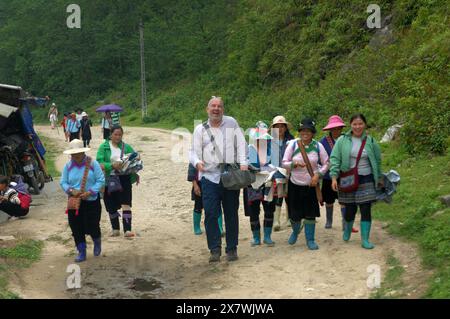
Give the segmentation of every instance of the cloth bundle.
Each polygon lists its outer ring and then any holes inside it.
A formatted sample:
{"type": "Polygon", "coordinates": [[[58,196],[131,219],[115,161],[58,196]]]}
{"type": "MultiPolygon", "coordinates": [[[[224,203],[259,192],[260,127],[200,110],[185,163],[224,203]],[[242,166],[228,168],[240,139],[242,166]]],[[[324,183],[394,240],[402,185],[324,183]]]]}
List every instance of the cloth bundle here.
{"type": "Polygon", "coordinates": [[[135,174],[141,170],[143,169],[143,163],[140,158],[139,154],[136,152],[131,153],[131,154],[124,156],[122,161],[121,170],[117,173],[120,175],[126,175],[135,174]]]}
{"type": "Polygon", "coordinates": [[[391,203],[392,201],[392,197],[396,191],[397,185],[399,184],[400,180],[400,176],[398,172],[394,170],[391,170],[387,173],[383,173],[384,187],[380,189],[377,189],[377,192],[376,197],[377,201],[383,201],[387,203],[391,203]]]}

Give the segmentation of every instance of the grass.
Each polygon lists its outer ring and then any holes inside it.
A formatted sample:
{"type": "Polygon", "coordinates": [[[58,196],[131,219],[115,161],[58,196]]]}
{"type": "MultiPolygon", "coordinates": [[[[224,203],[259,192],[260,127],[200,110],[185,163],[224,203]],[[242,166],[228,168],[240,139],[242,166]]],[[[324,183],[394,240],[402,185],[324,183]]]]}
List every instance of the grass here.
{"type": "Polygon", "coordinates": [[[450,208],[444,206],[439,200],[440,196],[450,194],[450,150],[443,156],[433,156],[410,157],[396,142],[389,145],[383,145],[383,170],[394,169],[398,171],[401,176],[401,181],[392,204],[377,204],[374,209],[374,218],[388,223],[388,231],[393,234],[418,243],[423,267],[433,270],[434,274],[429,283],[429,287],[423,298],[450,298],[450,208]]]}
{"type": "Polygon", "coordinates": [[[26,239],[28,240],[21,240],[11,246],[4,244],[0,248],[0,299],[16,299],[20,298],[18,295],[8,290],[8,281],[10,274],[19,268],[27,268],[31,266],[33,262],[35,262],[40,259],[43,246],[43,242],[41,241],[26,239]]]}
{"type": "Polygon", "coordinates": [[[404,285],[402,279],[402,275],[405,271],[401,265],[399,260],[391,252],[388,256],[387,260],[387,264],[389,267],[380,288],[370,297],[373,299],[391,299],[400,298],[404,295],[401,291],[404,285]]]}
{"type": "Polygon", "coordinates": [[[41,134],[40,136],[39,136],[42,142],[45,147],[47,152],[46,151],[45,159],[48,172],[54,179],[54,177],[58,177],[62,174],[56,169],[56,165],[55,162],[58,152],[58,150],[55,143],[49,138],[41,134]]]}

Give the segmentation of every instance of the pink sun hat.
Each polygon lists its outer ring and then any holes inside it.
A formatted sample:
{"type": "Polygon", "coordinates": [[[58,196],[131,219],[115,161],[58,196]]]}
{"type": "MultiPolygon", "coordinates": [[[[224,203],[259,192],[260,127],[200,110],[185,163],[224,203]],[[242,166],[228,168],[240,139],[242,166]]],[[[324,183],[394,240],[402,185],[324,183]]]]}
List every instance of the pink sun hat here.
{"type": "Polygon", "coordinates": [[[337,115],[334,115],[329,118],[327,126],[323,128],[323,131],[331,130],[331,129],[339,127],[344,127],[346,126],[341,117],[337,115]]]}

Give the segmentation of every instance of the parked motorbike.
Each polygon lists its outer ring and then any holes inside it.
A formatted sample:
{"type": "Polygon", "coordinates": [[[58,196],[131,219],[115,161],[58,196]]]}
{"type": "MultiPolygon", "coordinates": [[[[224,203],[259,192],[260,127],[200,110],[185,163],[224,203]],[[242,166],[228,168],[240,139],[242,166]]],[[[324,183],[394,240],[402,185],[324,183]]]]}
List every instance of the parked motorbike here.
{"type": "Polygon", "coordinates": [[[30,142],[20,135],[18,134],[14,134],[7,137],[0,139],[0,144],[6,144],[2,148],[5,165],[8,169],[8,175],[17,174],[22,175],[25,183],[30,187],[30,193],[38,196],[45,185],[45,175],[38,163],[35,152],[30,142]]]}
{"type": "Polygon", "coordinates": [[[20,159],[22,171],[21,174],[24,178],[24,182],[26,183],[34,190],[29,192],[36,195],[39,195],[41,190],[45,187],[45,181],[44,172],[40,168],[36,160],[30,152],[24,152],[20,159]]]}

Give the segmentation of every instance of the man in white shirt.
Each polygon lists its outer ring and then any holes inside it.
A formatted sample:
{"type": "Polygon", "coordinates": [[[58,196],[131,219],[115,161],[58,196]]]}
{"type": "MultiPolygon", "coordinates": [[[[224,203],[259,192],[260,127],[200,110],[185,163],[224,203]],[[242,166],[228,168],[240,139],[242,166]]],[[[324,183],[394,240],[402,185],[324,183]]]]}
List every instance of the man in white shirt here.
{"type": "Polygon", "coordinates": [[[207,106],[208,121],[197,126],[194,131],[192,147],[190,151],[190,163],[198,169],[205,214],[205,224],[208,246],[211,253],[210,262],[220,262],[221,250],[221,236],[218,224],[218,219],[223,205],[225,219],[226,235],[226,252],[228,261],[237,260],[238,231],[239,227],[238,211],[239,205],[239,190],[229,190],[224,188],[220,179],[224,164],[240,163],[240,170],[248,170],[247,151],[247,144],[243,133],[235,119],[224,115],[224,103],[220,97],[212,97],[207,106]]]}

